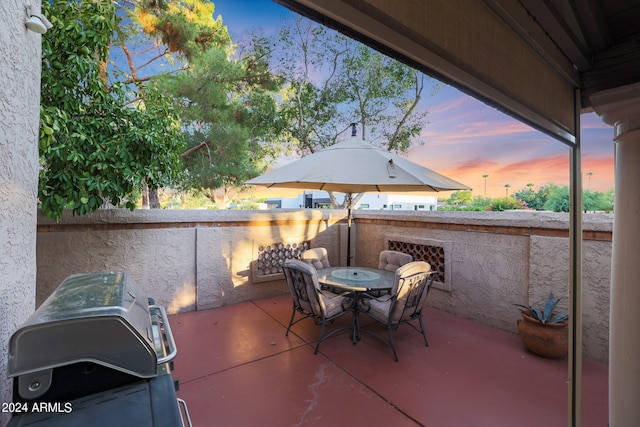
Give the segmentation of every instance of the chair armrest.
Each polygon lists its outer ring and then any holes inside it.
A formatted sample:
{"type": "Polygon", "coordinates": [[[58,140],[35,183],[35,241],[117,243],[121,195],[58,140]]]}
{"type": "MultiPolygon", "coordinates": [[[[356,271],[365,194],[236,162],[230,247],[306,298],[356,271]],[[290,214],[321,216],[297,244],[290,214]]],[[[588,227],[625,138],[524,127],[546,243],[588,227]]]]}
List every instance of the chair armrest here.
{"type": "Polygon", "coordinates": [[[350,296],[350,292],[348,291],[344,292],[340,294],[336,294],[332,292],[328,291],[324,289],[319,290],[319,291],[324,297],[332,299],[334,298],[341,297],[346,297],[350,296]]]}
{"type": "Polygon", "coordinates": [[[389,294],[387,294],[377,297],[375,297],[369,294],[365,293],[363,295],[362,293],[362,298],[370,299],[374,299],[381,302],[385,302],[388,301],[393,298],[393,295],[389,294]]]}

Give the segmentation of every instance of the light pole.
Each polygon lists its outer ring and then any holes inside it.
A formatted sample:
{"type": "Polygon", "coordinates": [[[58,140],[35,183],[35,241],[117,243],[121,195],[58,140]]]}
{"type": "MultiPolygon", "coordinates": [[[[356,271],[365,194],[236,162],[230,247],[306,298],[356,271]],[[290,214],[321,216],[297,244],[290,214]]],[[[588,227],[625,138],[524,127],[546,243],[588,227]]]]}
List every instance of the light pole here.
{"type": "Polygon", "coordinates": [[[487,179],[489,175],[487,174],[483,174],[482,176],[484,180],[484,196],[486,200],[487,194],[487,179]]]}

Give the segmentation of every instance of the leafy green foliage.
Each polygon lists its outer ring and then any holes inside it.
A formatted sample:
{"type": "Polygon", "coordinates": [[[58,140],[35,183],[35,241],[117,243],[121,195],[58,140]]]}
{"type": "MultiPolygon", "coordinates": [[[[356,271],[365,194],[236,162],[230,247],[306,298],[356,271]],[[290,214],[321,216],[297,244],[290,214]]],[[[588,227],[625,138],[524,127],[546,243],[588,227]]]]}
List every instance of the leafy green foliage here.
{"type": "Polygon", "coordinates": [[[463,190],[461,191],[453,192],[447,201],[448,204],[453,205],[470,205],[472,198],[472,190],[463,190]]]}
{"type": "MultiPolygon", "coordinates": [[[[529,183],[527,187],[516,192],[513,197],[495,199],[478,196],[472,197],[471,191],[463,191],[455,192],[447,199],[439,199],[447,204],[437,209],[444,211],[500,211],[517,209],[552,210],[568,212],[569,201],[569,187],[550,184],[540,187],[538,191],[533,190],[533,185],[529,183]]],[[[584,190],[583,195],[583,211],[604,212],[609,212],[613,211],[614,195],[614,189],[604,192],[584,190]]]]}
{"type": "Polygon", "coordinates": [[[471,208],[474,210],[482,211],[486,211],[490,209],[489,208],[491,202],[491,198],[480,196],[474,196],[471,203],[471,208]]]}
{"type": "Polygon", "coordinates": [[[135,197],[143,181],[154,187],[167,185],[175,179],[182,139],[170,105],[162,94],[149,88],[149,97],[154,99],[154,103],[131,102],[119,84],[107,87],[103,65],[107,58],[110,39],[117,25],[116,11],[112,2],[104,0],[91,2],[43,2],[44,13],[51,18],[53,26],[43,38],[43,66],[41,86],[41,121],[40,142],[41,166],[39,196],[43,213],[58,220],[65,208],[71,208],[75,214],[83,215],[94,211],[108,202],[116,206],[135,208],[135,197]]]}
{"type": "Polygon", "coordinates": [[[515,306],[520,307],[523,312],[529,316],[543,323],[561,323],[568,319],[568,314],[563,312],[557,313],[554,311],[562,298],[555,299],[551,291],[547,299],[543,308],[535,306],[527,306],[519,304],[514,304],[515,306]]]}
{"type": "Polygon", "coordinates": [[[533,210],[542,210],[544,207],[544,200],[537,196],[536,192],[530,187],[519,190],[513,196],[513,197],[525,203],[527,207],[533,210]]]}
{"type": "Polygon", "coordinates": [[[591,211],[598,212],[596,211],[612,212],[614,207],[614,192],[612,188],[610,191],[604,192],[585,190],[583,193],[583,207],[584,211],[591,211]]]}
{"type": "Polygon", "coordinates": [[[420,134],[425,124],[426,110],[417,110],[427,79],[425,75],[360,43],[349,41],[343,63],[343,70],[340,76],[346,91],[348,105],[347,112],[352,121],[360,124],[365,138],[372,142],[376,136],[382,139],[381,145],[388,149],[402,152],[406,151],[420,134]],[[375,131],[367,136],[366,131],[375,131]]]}
{"type": "MultiPolygon", "coordinates": [[[[269,54],[270,67],[287,82],[280,101],[277,120],[273,123],[285,146],[303,156],[334,144],[350,129],[350,123],[360,124],[359,134],[370,143],[376,144],[391,151],[406,151],[417,139],[426,123],[426,111],[418,108],[426,84],[431,81],[423,74],[368,47],[353,41],[339,33],[306,19],[298,18],[289,25],[285,25],[264,51],[269,54]]],[[[335,198],[331,194],[332,203],[336,208],[335,198]]],[[[433,84],[434,91],[440,86],[433,84]]]]}
{"type": "MultiPolygon", "coordinates": [[[[570,190],[568,186],[559,186],[555,184],[548,184],[543,186],[536,192],[531,187],[519,190],[514,197],[526,203],[530,209],[541,210],[545,209],[557,212],[569,212],[570,202],[570,190]]],[[[584,211],[598,211],[613,212],[614,192],[612,188],[611,190],[604,192],[585,190],[583,193],[583,205],[582,207],[584,211]]]]}
{"type": "Polygon", "coordinates": [[[556,212],[569,212],[570,208],[570,190],[568,186],[559,186],[551,185],[549,189],[546,201],[544,203],[544,209],[549,210],[556,212]]]}
{"type": "MultiPolygon", "coordinates": [[[[425,124],[426,111],[417,108],[429,78],[413,69],[343,35],[306,19],[298,18],[289,25],[284,26],[272,43],[270,58],[271,67],[286,80],[288,86],[282,98],[279,115],[284,137],[291,141],[293,148],[303,155],[334,144],[343,133],[350,129],[349,123],[360,124],[360,133],[367,141],[395,151],[406,151],[419,135],[425,124]]],[[[434,91],[440,86],[434,84],[434,91]]]]}
{"type": "Polygon", "coordinates": [[[448,199],[438,199],[445,202],[446,204],[438,207],[438,211],[488,211],[491,202],[491,198],[487,197],[479,196],[472,197],[472,190],[463,190],[452,194],[448,199]]]}
{"type": "Polygon", "coordinates": [[[140,0],[125,5],[127,13],[118,33],[118,52],[127,59],[127,72],[114,70],[115,75],[131,87],[132,95],[149,103],[144,81],[170,97],[179,116],[184,137],[189,145],[181,155],[185,169],[178,187],[186,191],[196,191],[206,195],[222,208],[218,194],[225,194],[225,204],[235,192],[234,187],[264,170],[266,156],[278,157],[278,145],[270,143],[278,126],[274,126],[276,106],[272,91],[280,89],[281,81],[270,73],[265,58],[268,45],[263,38],[257,37],[252,45],[244,46],[239,54],[219,16],[213,20],[214,4],[208,0],[185,0],[178,2],[140,0]]]}
{"type": "Polygon", "coordinates": [[[502,198],[492,199],[490,204],[488,210],[493,211],[518,210],[525,209],[526,205],[521,201],[513,197],[506,197],[502,198]]]}
{"type": "Polygon", "coordinates": [[[268,40],[264,43],[271,69],[286,81],[286,87],[279,106],[279,119],[276,125],[280,127],[282,138],[289,147],[304,155],[335,143],[340,132],[339,127],[344,131],[353,119],[344,117],[339,106],[347,101],[346,91],[338,76],[341,71],[341,60],[346,52],[346,37],[303,18],[298,18],[288,25],[283,26],[273,40],[268,40]]]}
{"type": "MultiPolygon", "coordinates": [[[[187,189],[198,189],[217,203],[222,202],[215,195],[221,192],[226,195],[232,194],[231,188],[241,186],[243,182],[263,171],[266,166],[266,157],[276,156],[278,152],[274,145],[267,142],[273,139],[274,128],[270,125],[275,121],[276,104],[272,89],[279,87],[279,80],[270,74],[258,51],[248,50],[244,57],[236,61],[229,60],[224,49],[213,46],[192,58],[189,68],[182,73],[162,78],[162,86],[166,92],[171,94],[179,107],[184,130],[189,148],[183,155],[187,169],[182,185],[187,189]]],[[[230,203],[231,199],[224,197],[224,204],[230,203]]]]}
{"type": "MultiPolygon", "coordinates": [[[[179,74],[193,67],[193,60],[212,47],[222,50],[231,51],[231,42],[229,34],[220,16],[213,20],[214,4],[208,0],[186,0],[174,2],[147,0],[119,3],[118,15],[120,20],[116,35],[113,40],[108,70],[111,81],[117,81],[127,88],[130,98],[137,100],[148,106],[158,101],[149,95],[152,90],[159,91],[173,97],[173,94],[166,92],[164,87],[159,86],[159,82],[163,76],[179,74]]],[[[143,192],[143,207],[160,207],[157,192],[151,183],[147,181],[148,195],[143,192]]],[[[177,104],[177,108],[181,111],[183,105],[177,104]]]]}
{"type": "Polygon", "coordinates": [[[173,1],[139,0],[132,3],[134,7],[128,10],[135,24],[131,29],[135,31],[142,30],[146,35],[160,38],[158,46],[162,45],[172,52],[190,59],[212,46],[225,47],[231,45],[231,39],[220,17],[212,19],[215,4],[208,0],[187,0],[173,1]]]}

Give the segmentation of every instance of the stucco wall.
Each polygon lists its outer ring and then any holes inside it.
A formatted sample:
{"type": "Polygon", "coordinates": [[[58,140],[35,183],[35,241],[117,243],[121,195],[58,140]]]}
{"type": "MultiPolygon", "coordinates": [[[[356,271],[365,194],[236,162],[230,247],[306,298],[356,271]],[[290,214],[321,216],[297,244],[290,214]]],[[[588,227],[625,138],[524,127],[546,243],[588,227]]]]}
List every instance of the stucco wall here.
{"type": "MultiPolygon", "coordinates": [[[[410,213],[357,211],[357,265],[372,265],[387,240],[405,237],[403,241],[448,246],[446,266],[448,278],[445,286],[436,287],[430,295],[428,304],[451,313],[515,333],[519,312],[512,304],[539,305],[544,302],[551,291],[558,297],[564,297],[559,308],[567,312],[569,291],[569,263],[568,214],[537,212],[436,212],[410,213]]],[[[611,269],[611,236],[613,215],[587,213],[584,217],[583,258],[583,345],[585,356],[604,361],[608,359],[609,300],[611,269]]]]}
{"type": "MultiPolygon", "coordinates": [[[[102,210],[89,217],[64,216],[60,224],[40,217],[37,247],[38,252],[37,303],[41,303],[67,275],[86,271],[121,270],[129,272],[142,288],[173,312],[205,309],[288,292],[281,276],[257,280],[252,272],[252,263],[257,259],[259,246],[275,243],[299,243],[310,239],[312,247],[327,247],[332,265],[344,265],[346,261],[346,212],[329,210],[215,211],[121,210],[102,210]]],[[[445,279],[431,293],[428,304],[451,313],[515,333],[519,311],[512,305],[543,302],[551,290],[555,295],[568,297],[569,257],[568,216],[564,214],[525,212],[483,213],[356,211],[353,231],[353,265],[376,267],[379,254],[391,240],[444,247],[445,279]]],[[[605,361],[608,356],[608,324],[612,215],[585,215],[583,298],[585,356],[605,361]]],[[[566,310],[568,298],[564,298],[562,308],[566,310]]]]}
{"type": "MultiPolygon", "coordinates": [[[[583,310],[583,347],[586,355],[597,355],[598,360],[608,360],[611,268],[611,261],[612,249],[611,242],[584,239],[583,244],[582,302],[583,310]]],[[[569,244],[568,239],[555,237],[531,236],[531,268],[529,278],[529,301],[536,302],[544,302],[551,291],[556,296],[565,296],[558,306],[562,311],[568,311],[569,253],[569,244]]]]}
{"type": "Polygon", "coordinates": [[[52,291],[70,274],[94,271],[127,271],[145,292],[167,307],[170,313],[217,307],[257,298],[262,298],[288,292],[283,280],[273,280],[256,283],[252,281],[251,262],[256,259],[259,246],[275,243],[295,243],[310,240],[313,246],[325,246],[331,255],[330,262],[339,266],[340,246],[340,227],[332,226],[344,218],[346,212],[325,210],[262,212],[238,211],[207,211],[135,210],[108,209],[99,211],[89,217],[76,217],[65,214],[60,224],[40,216],[37,249],[38,269],[37,305],[41,304],[52,291]]]}
{"type": "MultiPolygon", "coordinates": [[[[11,402],[11,382],[6,377],[8,341],[14,330],[22,324],[35,308],[35,283],[36,201],[38,166],[37,142],[39,115],[41,36],[26,29],[24,25],[26,18],[25,7],[28,3],[21,0],[1,0],[0,5],[0,278],[0,345],[2,352],[0,359],[0,401],[11,402]]],[[[3,412],[0,416],[0,425],[6,425],[9,415],[3,412]]],[[[39,6],[40,0],[28,2],[39,6]]]]}

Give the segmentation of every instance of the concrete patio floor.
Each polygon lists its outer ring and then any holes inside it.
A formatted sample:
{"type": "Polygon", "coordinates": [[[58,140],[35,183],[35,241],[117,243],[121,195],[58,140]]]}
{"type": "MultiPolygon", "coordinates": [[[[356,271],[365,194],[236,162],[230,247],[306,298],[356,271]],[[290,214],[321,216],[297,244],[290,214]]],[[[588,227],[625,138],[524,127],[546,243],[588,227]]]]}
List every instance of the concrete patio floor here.
{"type": "MultiPolygon", "coordinates": [[[[567,359],[543,359],[527,352],[516,335],[460,318],[432,308],[426,308],[424,313],[429,347],[425,347],[420,335],[409,326],[402,326],[395,335],[399,361],[395,362],[390,348],[373,336],[365,333],[358,345],[353,345],[347,333],[340,333],[322,343],[317,355],[312,354],[320,328],[308,318],[294,325],[288,337],[284,335],[291,312],[290,295],[245,302],[218,308],[169,316],[178,349],[173,376],[181,382],[178,396],[186,400],[194,426],[332,426],[355,425],[380,426],[510,427],[567,426],[567,359]]],[[[583,364],[582,426],[606,426],[608,422],[608,364],[585,360],[583,364]]],[[[386,332],[362,316],[362,328],[386,332]]],[[[336,326],[347,326],[351,320],[349,315],[336,321],[336,326]]]]}

